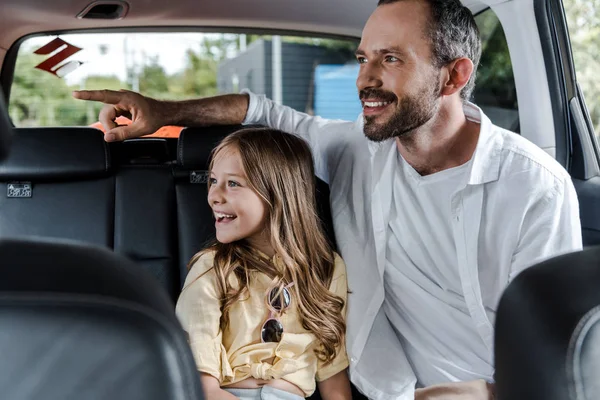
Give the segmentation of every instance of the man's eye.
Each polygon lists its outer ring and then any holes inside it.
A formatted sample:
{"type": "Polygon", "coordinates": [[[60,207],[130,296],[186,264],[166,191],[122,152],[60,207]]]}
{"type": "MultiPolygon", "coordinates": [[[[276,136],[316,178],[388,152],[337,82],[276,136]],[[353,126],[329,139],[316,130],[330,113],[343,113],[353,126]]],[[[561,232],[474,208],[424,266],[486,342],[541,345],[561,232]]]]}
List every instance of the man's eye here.
{"type": "Polygon", "coordinates": [[[230,180],[229,182],[228,180],[228,186],[231,187],[238,187],[241,185],[238,182],[230,180]]]}
{"type": "Polygon", "coordinates": [[[368,60],[364,57],[357,57],[357,62],[360,64],[365,64],[367,61],[368,60]]]}
{"type": "Polygon", "coordinates": [[[400,60],[397,57],[393,56],[386,56],[385,60],[388,62],[396,62],[400,60]]]}

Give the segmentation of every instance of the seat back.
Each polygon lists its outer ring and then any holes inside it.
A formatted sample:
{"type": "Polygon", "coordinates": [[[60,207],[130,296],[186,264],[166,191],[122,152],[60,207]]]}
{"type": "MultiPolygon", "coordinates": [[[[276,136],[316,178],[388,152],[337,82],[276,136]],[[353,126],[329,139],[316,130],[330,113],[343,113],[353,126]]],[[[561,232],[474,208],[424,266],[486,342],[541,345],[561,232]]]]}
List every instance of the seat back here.
{"type": "Polygon", "coordinates": [[[168,149],[165,139],[142,139],[107,145],[100,131],[90,128],[16,128],[11,153],[0,165],[0,237],[43,237],[75,240],[111,248],[152,272],[174,299],[178,297],[180,286],[177,252],[175,194],[172,167],[174,156],[168,149]]]}
{"type": "Polygon", "coordinates": [[[114,178],[111,174],[111,159],[101,131],[88,128],[16,128],[10,155],[0,165],[0,237],[37,236],[72,239],[109,247],[113,246],[114,200],[114,178]]]}
{"type": "Polygon", "coordinates": [[[496,315],[495,351],[497,398],[501,400],[590,400],[600,398],[600,297],[600,247],[593,247],[585,250],[557,257],[525,270],[513,280],[502,296],[496,315]]]}
{"type": "Polygon", "coordinates": [[[88,400],[121,399],[133,400],[202,399],[201,385],[192,354],[168,296],[148,271],[105,249],[81,244],[15,240],[0,240],[0,324],[4,327],[0,339],[0,383],[2,398],[20,400],[44,399],[49,400],[78,399],[88,400]]]}
{"type": "Polygon", "coordinates": [[[174,300],[179,295],[180,283],[177,252],[175,189],[172,171],[172,158],[165,139],[143,138],[110,145],[115,166],[115,202],[114,247],[115,252],[123,254],[154,274],[174,300]]]}

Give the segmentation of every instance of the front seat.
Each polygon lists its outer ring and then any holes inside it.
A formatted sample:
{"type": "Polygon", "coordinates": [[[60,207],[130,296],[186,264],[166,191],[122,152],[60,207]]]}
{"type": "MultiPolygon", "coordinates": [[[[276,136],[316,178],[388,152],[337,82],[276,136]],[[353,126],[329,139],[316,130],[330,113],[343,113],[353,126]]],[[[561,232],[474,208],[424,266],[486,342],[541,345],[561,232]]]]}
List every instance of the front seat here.
{"type": "Polygon", "coordinates": [[[0,398],[14,400],[97,400],[115,399],[134,400],[194,400],[203,398],[198,373],[184,333],[177,320],[172,302],[160,285],[149,273],[130,261],[102,248],[64,242],[12,240],[0,240],[0,355],[0,398]]]}
{"type": "Polygon", "coordinates": [[[526,270],[515,278],[505,291],[498,307],[496,319],[495,344],[496,382],[497,400],[600,400],[600,247],[592,247],[585,250],[561,256],[544,262],[526,270]]]}

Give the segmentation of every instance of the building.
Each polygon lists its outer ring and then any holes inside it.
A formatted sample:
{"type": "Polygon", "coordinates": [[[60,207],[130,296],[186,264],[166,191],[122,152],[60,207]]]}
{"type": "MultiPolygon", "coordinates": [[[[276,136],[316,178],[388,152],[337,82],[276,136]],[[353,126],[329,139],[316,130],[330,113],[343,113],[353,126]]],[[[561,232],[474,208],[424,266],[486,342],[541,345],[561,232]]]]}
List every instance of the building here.
{"type": "MultiPolygon", "coordinates": [[[[314,110],[315,88],[315,75],[316,67],[323,64],[334,64],[340,66],[354,59],[348,52],[317,45],[283,41],[281,45],[281,103],[295,109],[312,114],[314,110]]],[[[220,93],[226,93],[237,92],[245,87],[256,93],[266,95],[270,98],[274,98],[273,81],[273,45],[271,40],[260,39],[251,43],[246,50],[242,52],[235,57],[224,61],[219,65],[217,73],[217,86],[220,93]]],[[[350,83],[354,88],[354,80],[350,83]]]]}

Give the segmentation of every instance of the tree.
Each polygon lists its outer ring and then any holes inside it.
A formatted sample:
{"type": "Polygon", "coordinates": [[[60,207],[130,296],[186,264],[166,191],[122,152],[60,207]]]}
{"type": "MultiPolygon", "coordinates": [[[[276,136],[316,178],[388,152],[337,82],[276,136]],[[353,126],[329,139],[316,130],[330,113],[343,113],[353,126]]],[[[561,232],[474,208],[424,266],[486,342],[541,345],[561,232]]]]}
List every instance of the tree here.
{"type": "Polygon", "coordinates": [[[125,85],[117,76],[111,75],[91,75],[84,79],[82,85],[82,89],[91,90],[97,90],[106,89],[115,90],[119,90],[125,87],[125,85]]]}
{"type": "Polygon", "coordinates": [[[235,55],[239,50],[240,46],[239,41],[239,35],[225,34],[212,34],[208,35],[205,35],[200,45],[200,51],[198,54],[201,58],[213,60],[218,63],[227,58],[231,55],[235,55]]]}
{"type": "Polygon", "coordinates": [[[43,60],[44,56],[35,55],[32,48],[23,48],[19,53],[16,64],[14,77],[11,88],[11,99],[9,103],[9,113],[14,123],[18,126],[49,126],[56,125],[57,119],[56,115],[57,109],[64,101],[71,97],[71,91],[65,81],[47,72],[34,68],[43,60]]]}
{"type": "Polygon", "coordinates": [[[476,81],[476,85],[473,94],[473,98],[476,103],[481,102],[487,104],[495,104],[496,106],[508,109],[517,109],[518,106],[512,65],[509,53],[508,46],[503,29],[496,15],[490,9],[478,15],[476,19],[480,33],[482,45],[482,53],[477,72],[476,81]]]}
{"type": "Polygon", "coordinates": [[[123,83],[115,76],[89,76],[75,87],[70,87],[65,80],[49,73],[35,68],[46,56],[35,55],[33,47],[23,47],[19,52],[15,68],[15,72],[10,92],[9,113],[16,126],[49,126],[88,125],[96,121],[101,105],[95,103],[78,101],[72,98],[71,93],[73,89],[118,89],[123,87],[123,83]]]}
{"type": "Polygon", "coordinates": [[[587,106],[597,135],[600,136],[600,79],[597,72],[600,71],[600,0],[563,0],[568,22],[571,44],[576,72],[577,80],[583,90],[587,106]]]}
{"type": "Polygon", "coordinates": [[[189,49],[186,54],[186,62],[183,71],[175,75],[170,77],[170,93],[176,96],[185,98],[211,96],[217,94],[217,71],[218,61],[224,57],[225,52],[222,48],[218,48],[214,41],[203,41],[199,52],[189,49]]]}
{"type": "Polygon", "coordinates": [[[139,89],[142,94],[154,97],[164,97],[169,91],[169,78],[162,66],[159,65],[157,56],[151,58],[150,62],[148,64],[144,65],[138,78],[139,80],[139,89]]]}

